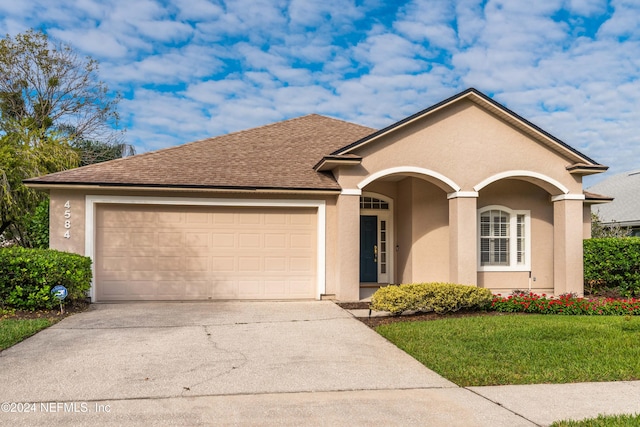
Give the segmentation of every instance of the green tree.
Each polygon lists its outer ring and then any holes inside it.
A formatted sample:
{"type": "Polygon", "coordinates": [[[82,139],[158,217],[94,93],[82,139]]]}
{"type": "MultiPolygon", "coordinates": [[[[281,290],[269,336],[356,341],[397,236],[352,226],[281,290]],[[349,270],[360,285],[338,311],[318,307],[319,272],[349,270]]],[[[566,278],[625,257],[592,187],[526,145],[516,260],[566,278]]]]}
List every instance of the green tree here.
{"type": "Polygon", "coordinates": [[[614,222],[613,224],[603,224],[598,214],[591,212],[591,238],[608,238],[612,237],[616,238],[627,237],[630,235],[630,227],[623,227],[619,224],[614,222]]]}
{"type": "Polygon", "coordinates": [[[12,37],[8,35],[0,41],[0,244],[10,240],[25,245],[33,245],[27,235],[37,207],[47,196],[24,186],[21,181],[29,178],[76,167],[80,164],[84,154],[81,145],[88,140],[107,146],[118,147],[122,154],[122,132],[117,130],[118,124],[117,104],[119,100],[119,95],[110,93],[106,85],[98,79],[98,63],[90,58],[80,58],[70,46],[51,40],[43,33],[31,30],[12,37]]]}

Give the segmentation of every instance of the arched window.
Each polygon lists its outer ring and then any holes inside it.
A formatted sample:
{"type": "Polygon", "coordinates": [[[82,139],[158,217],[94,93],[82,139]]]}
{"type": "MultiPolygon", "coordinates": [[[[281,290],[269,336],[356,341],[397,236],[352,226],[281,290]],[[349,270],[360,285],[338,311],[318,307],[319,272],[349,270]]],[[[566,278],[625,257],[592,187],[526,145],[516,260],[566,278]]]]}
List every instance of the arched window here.
{"type": "Polygon", "coordinates": [[[508,270],[525,271],[529,270],[531,241],[530,232],[530,211],[515,211],[502,206],[488,206],[479,210],[479,223],[478,227],[479,239],[479,270],[492,271],[508,270]]]}

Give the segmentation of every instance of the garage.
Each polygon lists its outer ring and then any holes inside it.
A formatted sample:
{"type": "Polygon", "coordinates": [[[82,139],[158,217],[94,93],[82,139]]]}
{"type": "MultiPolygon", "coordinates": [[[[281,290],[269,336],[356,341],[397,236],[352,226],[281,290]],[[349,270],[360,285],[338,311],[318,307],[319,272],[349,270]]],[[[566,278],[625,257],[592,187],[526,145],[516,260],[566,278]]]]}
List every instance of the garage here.
{"type": "Polygon", "coordinates": [[[318,233],[317,208],[292,207],[187,206],[123,204],[95,204],[95,266],[94,293],[96,302],[139,300],[146,301],[176,300],[277,299],[309,299],[317,297],[317,253],[318,233]]]}

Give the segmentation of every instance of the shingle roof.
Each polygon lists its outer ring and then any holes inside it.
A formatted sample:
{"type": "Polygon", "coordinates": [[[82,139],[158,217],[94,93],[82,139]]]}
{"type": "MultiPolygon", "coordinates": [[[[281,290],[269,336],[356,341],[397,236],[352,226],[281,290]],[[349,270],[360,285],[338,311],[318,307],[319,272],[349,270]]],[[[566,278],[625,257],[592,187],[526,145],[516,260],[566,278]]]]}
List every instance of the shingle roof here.
{"type": "Polygon", "coordinates": [[[201,140],[174,147],[65,171],[27,180],[24,182],[43,185],[94,185],[189,188],[335,190],[341,189],[331,174],[314,171],[313,166],[327,154],[375,131],[370,128],[320,115],[313,114],[225,135],[201,140]]]}
{"type": "Polygon", "coordinates": [[[614,221],[623,225],[625,224],[632,225],[640,224],[640,170],[636,170],[615,175],[599,183],[594,185],[587,190],[608,195],[614,198],[613,202],[593,207],[592,210],[599,214],[601,221],[605,223],[614,221]]]}

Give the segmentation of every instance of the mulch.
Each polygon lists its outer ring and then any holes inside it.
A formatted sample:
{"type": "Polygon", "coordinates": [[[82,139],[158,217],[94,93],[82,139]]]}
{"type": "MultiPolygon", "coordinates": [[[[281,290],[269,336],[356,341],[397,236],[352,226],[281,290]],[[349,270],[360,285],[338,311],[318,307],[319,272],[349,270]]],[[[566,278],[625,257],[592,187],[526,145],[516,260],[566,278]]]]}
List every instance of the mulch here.
{"type": "Polygon", "coordinates": [[[0,315],[0,319],[33,319],[44,318],[56,321],[58,321],[68,316],[88,310],[90,306],[89,301],[74,301],[64,305],[64,313],[61,313],[59,308],[51,310],[36,310],[32,311],[26,310],[16,310],[13,314],[0,315]]]}
{"type": "MultiPolygon", "coordinates": [[[[459,311],[442,314],[432,313],[418,313],[394,316],[374,317],[369,317],[357,318],[363,323],[372,328],[376,328],[378,326],[402,322],[430,321],[451,318],[490,316],[498,316],[505,315],[505,313],[467,310],[461,310],[459,311]]],[[[344,309],[350,310],[357,309],[369,309],[369,302],[348,302],[342,303],[338,302],[337,305],[344,309]]],[[[521,315],[526,313],[517,313],[521,315]]]]}

